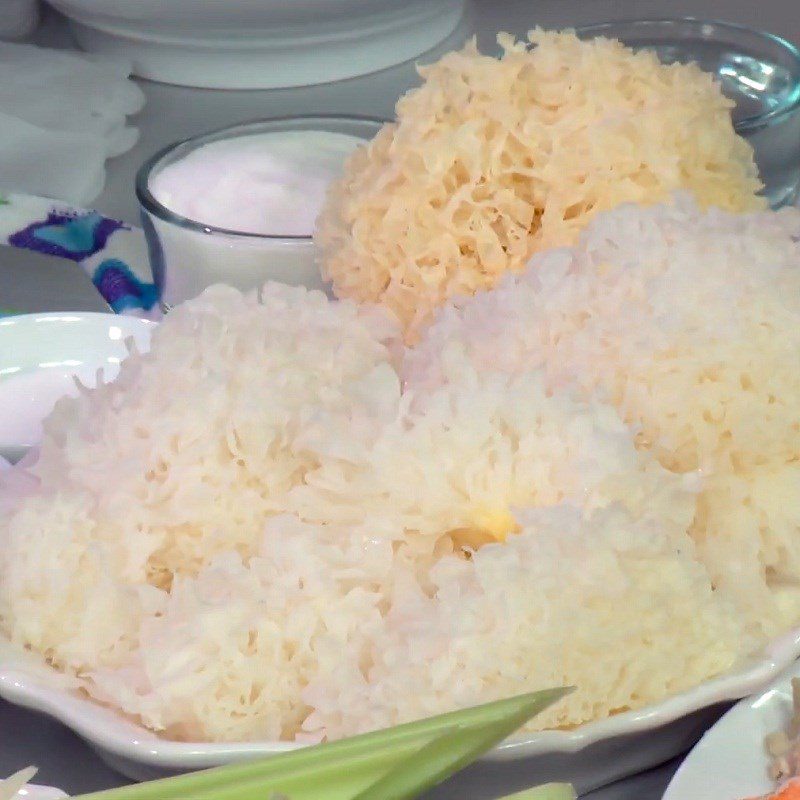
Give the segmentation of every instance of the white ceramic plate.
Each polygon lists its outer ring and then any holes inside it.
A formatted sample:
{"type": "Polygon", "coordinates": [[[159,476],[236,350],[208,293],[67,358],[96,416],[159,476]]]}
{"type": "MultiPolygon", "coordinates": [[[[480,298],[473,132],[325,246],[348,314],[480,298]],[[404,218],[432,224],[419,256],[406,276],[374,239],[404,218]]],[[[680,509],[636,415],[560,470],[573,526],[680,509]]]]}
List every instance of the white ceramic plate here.
{"type": "MultiPolygon", "coordinates": [[[[497,796],[499,787],[508,793],[549,780],[571,780],[582,793],[659,764],[690,748],[720,715],[722,705],[762,690],[800,654],[800,629],[772,643],[762,654],[741,668],[653,706],[593,723],[572,731],[550,731],[513,738],[457,776],[446,786],[450,797],[462,795],[473,800],[497,796]]],[[[109,765],[133,779],[146,779],[292,749],[296,745],[266,741],[243,744],[182,743],[166,741],[111,710],[97,704],[75,691],[64,677],[29,656],[16,652],[0,639],[0,698],[53,715],[83,737],[109,765]]],[[[118,316],[98,315],[43,315],[0,320],[0,419],[19,417],[29,402],[28,385],[45,375],[49,392],[39,406],[46,414],[58,387],[67,387],[70,370],[90,378],[100,366],[108,369],[105,378],[113,378],[120,358],[125,357],[124,337],[132,335],[142,351],[147,347],[153,323],[118,316]]],[[[38,420],[26,419],[30,433],[16,439],[34,437],[38,420]]]]}
{"type": "Polygon", "coordinates": [[[368,74],[415,58],[440,44],[458,30],[464,15],[465,0],[292,0],[112,0],[52,0],[52,4],[68,17],[78,42],[84,50],[120,57],[132,63],[136,75],[158,81],[196,87],[239,89],[266,89],[313,85],[368,74]]]}
{"type": "MultiPolygon", "coordinates": [[[[570,732],[550,731],[512,739],[454,778],[464,796],[476,800],[496,796],[498,786],[509,792],[552,780],[570,780],[582,793],[662,763],[689,749],[719,716],[722,704],[764,689],[800,652],[800,632],[774,643],[759,661],[646,709],[616,716],[570,732]]],[[[59,719],[87,741],[111,767],[134,779],[143,780],[293,749],[294,744],[267,742],[240,744],[185,743],[166,741],[111,710],[101,706],[73,691],[63,676],[17,652],[0,640],[0,698],[37,710],[59,719]]],[[[730,800],[748,795],[746,790],[740,794],[672,794],[668,800],[730,800]]],[[[447,791],[453,792],[453,781],[449,782],[447,791]]]]}
{"type": "Polygon", "coordinates": [[[761,693],[743,700],[722,717],[716,725],[708,731],[682,764],[665,793],[663,800],[742,800],[746,798],[757,797],[774,790],[775,786],[768,775],[769,759],[765,750],[765,739],[770,733],[787,729],[792,713],[791,678],[800,677],[800,663],[793,663],[777,680],[761,693]]]}
{"type": "Polygon", "coordinates": [[[131,338],[139,349],[147,349],[154,323],[135,318],[101,313],[43,313],[0,318],[0,454],[15,456],[38,441],[41,433],[40,421],[48,414],[59,397],[76,392],[75,376],[86,385],[95,385],[99,369],[103,372],[104,380],[113,380],[118,372],[120,362],[128,353],[126,341],[131,338]]]}

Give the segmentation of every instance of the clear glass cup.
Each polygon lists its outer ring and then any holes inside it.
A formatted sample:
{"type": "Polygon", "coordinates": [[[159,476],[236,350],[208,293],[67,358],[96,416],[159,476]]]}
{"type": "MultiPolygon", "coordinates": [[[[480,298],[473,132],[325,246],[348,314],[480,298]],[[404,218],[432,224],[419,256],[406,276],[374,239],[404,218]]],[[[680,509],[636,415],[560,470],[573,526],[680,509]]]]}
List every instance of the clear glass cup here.
{"type": "Polygon", "coordinates": [[[244,123],[172,144],[156,154],[139,169],[136,179],[136,189],[154,280],[158,289],[162,311],[167,312],[175,305],[196,296],[213,283],[226,283],[242,290],[258,288],[268,280],[326,290],[320,274],[312,236],[257,234],[225,229],[179,215],[158,201],[150,189],[152,178],[167,166],[186,157],[191,152],[210,143],[271,132],[318,131],[345,134],[367,141],[373,138],[386,121],[376,118],[334,115],[310,115],[267,119],[244,123]]]}
{"type": "Polygon", "coordinates": [[[735,131],[751,142],[764,187],[763,193],[773,208],[796,202],[800,182],[800,51],[792,44],[775,35],[733,24],[688,18],[607,22],[581,27],[575,32],[582,38],[604,37],[618,39],[633,49],[652,49],[664,63],[695,62],[704,70],[716,75],[723,91],[736,104],[732,114],[735,131]]]}

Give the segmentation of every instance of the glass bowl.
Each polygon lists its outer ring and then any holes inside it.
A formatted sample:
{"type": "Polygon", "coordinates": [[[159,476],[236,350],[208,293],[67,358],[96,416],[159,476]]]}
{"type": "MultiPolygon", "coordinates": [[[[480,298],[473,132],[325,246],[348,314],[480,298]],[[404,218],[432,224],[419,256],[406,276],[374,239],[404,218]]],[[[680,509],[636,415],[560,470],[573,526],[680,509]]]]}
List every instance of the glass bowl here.
{"type": "Polygon", "coordinates": [[[687,18],[607,22],[580,27],[575,31],[580,38],[604,37],[617,39],[633,49],[652,49],[664,63],[695,62],[704,70],[717,76],[724,94],[735,102],[732,117],[735,130],[752,144],[764,187],[763,193],[773,208],[795,202],[800,182],[800,51],[791,43],[775,35],[729,23],[687,18]]]}
{"type": "Polygon", "coordinates": [[[386,121],[382,119],[352,116],[317,115],[265,119],[240,124],[178,142],[163,149],[142,165],[136,176],[136,190],[152,271],[164,311],[199,294],[211,284],[224,283],[243,290],[258,288],[269,280],[316,289],[325,289],[316,260],[312,236],[259,234],[221,228],[177,214],[157,199],[151,190],[151,180],[165,167],[178,161],[202,146],[216,142],[271,132],[318,131],[349,135],[367,141],[373,138],[386,121]]]}

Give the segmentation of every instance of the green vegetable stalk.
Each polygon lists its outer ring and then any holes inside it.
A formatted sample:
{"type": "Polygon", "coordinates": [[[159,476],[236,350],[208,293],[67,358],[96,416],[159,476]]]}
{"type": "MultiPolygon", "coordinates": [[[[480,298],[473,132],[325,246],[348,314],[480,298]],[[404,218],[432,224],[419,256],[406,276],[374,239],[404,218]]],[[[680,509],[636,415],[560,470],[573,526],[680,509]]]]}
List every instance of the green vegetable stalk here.
{"type": "MultiPolygon", "coordinates": [[[[296,750],[247,763],[235,764],[171,778],[84,795],[74,800],[274,800],[410,800],[448,777],[503,740],[531,718],[567,694],[570,689],[553,689],[487,704],[339,741],[296,750]]],[[[533,796],[532,800],[562,800],[562,795],[533,796]]],[[[524,793],[517,800],[528,800],[524,793]]]]}

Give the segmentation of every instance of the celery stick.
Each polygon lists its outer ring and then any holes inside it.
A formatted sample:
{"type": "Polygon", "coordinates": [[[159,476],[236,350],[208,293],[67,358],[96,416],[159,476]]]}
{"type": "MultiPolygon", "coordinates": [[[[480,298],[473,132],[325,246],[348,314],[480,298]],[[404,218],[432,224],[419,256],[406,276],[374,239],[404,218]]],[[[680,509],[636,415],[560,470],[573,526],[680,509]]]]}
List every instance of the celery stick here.
{"type": "Polygon", "coordinates": [[[266,779],[258,777],[223,785],[215,785],[184,796],[185,800],[263,800],[272,796],[285,797],[291,800],[350,800],[401,763],[410,762],[428,743],[459,729],[450,727],[442,732],[429,733],[423,744],[416,742],[405,744],[400,748],[385,748],[380,756],[359,754],[334,762],[326,763],[320,767],[303,768],[266,779]]]}
{"type": "Polygon", "coordinates": [[[36,767],[31,766],[17,772],[4,780],[0,780],[0,800],[13,800],[21,789],[25,787],[32,779],[35,775],[37,771],[36,767]]]}
{"type": "Polygon", "coordinates": [[[574,789],[570,784],[558,783],[551,783],[528,789],[500,799],[503,800],[576,800],[576,794],[574,789]]]}
{"type": "MultiPolygon", "coordinates": [[[[416,736],[395,742],[378,744],[369,752],[345,752],[337,758],[301,759],[288,759],[295,752],[319,752],[317,747],[269,757],[255,762],[248,762],[249,771],[237,770],[231,774],[228,767],[200,771],[180,776],[83,795],[72,800],[168,800],[202,800],[208,797],[218,800],[231,797],[240,800],[253,796],[264,799],[265,791],[285,794],[290,785],[295,792],[303,782],[316,783],[316,779],[334,781],[342,777],[357,784],[356,788],[343,796],[349,800],[359,789],[371,784],[398,762],[417,752],[424,743],[437,736],[437,732],[430,732],[423,736],[416,736]]],[[[339,795],[331,794],[331,800],[339,795]]]]}
{"type": "Polygon", "coordinates": [[[73,800],[188,800],[217,788],[257,782],[263,790],[274,785],[276,780],[308,775],[329,765],[334,766],[345,760],[352,764],[361,761],[364,769],[373,758],[387,770],[429,741],[432,734],[457,726],[475,726],[504,719],[521,708],[535,707],[542,710],[568,693],[571,689],[552,689],[486,704],[346,739],[241,763],[126,787],[83,795],[73,800]]]}
{"type": "Polygon", "coordinates": [[[463,768],[484,752],[501,741],[542,710],[541,701],[534,696],[505,718],[484,726],[465,727],[439,737],[422,748],[418,755],[401,763],[353,800],[411,800],[463,768]]]}

